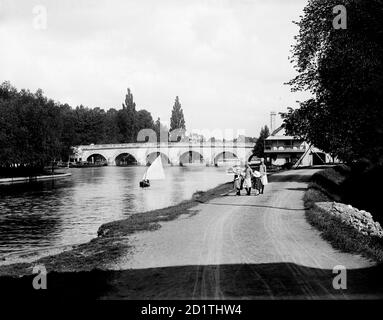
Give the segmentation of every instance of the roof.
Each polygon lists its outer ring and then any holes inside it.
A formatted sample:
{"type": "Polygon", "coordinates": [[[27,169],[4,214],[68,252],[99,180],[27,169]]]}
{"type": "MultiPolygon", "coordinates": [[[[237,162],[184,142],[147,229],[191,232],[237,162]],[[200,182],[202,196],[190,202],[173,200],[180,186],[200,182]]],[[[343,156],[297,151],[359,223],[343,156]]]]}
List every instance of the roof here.
{"type": "Polygon", "coordinates": [[[290,140],[301,141],[304,139],[297,138],[293,136],[286,135],[285,132],[285,128],[282,126],[279,127],[271,133],[271,135],[265,139],[270,141],[281,140],[290,140]]]}
{"type": "Polygon", "coordinates": [[[274,130],[271,134],[271,136],[274,136],[278,134],[279,132],[283,130],[283,133],[282,131],[281,135],[284,135],[284,132],[283,128],[284,130],[283,126],[280,126],[280,127],[274,130]]]}

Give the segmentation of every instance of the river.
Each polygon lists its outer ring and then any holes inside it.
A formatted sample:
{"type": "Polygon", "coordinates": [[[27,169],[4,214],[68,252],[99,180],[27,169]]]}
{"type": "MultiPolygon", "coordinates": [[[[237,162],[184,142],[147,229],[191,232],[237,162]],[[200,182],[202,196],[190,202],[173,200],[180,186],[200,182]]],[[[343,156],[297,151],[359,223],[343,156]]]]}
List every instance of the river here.
{"type": "Polygon", "coordinates": [[[75,244],[84,243],[97,236],[97,231],[100,225],[104,223],[125,218],[138,212],[162,208],[176,204],[191,197],[194,192],[199,190],[204,191],[231,180],[233,178],[227,175],[224,168],[208,167],[201,166],[175,167],[165,167],[166,180],[152,181],[151,188],[141,189],[138,185],[146,168],[137,166],[127,167],[111,167],[69,169],[73,176],[59,180],[0,186],[0,263],[26,260],[48,254],[54,253],[75,244]]]}

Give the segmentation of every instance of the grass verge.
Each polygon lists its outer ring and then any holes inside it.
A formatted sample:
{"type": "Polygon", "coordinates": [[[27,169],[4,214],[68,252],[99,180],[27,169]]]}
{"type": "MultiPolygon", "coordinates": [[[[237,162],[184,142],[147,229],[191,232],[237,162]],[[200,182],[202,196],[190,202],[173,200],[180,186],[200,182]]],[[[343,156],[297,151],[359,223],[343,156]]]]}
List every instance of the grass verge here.
{"type": "Polygon", "coordinates": [[[305,207],[307,208],[306,215],[308,222],[320,231],[323,238],[331,243],[332,246],[337,249],[345,252],[356,253],[380,263],[383,262],[383,239],[375,236],[364,235],[354,228],[346,224],[338,217],[325,210],[315,204],[321,202],[331,202],[335,200],[324,188],[314,183],[310,183],[309,187],[305,194],[304,199],[305,207]]]}

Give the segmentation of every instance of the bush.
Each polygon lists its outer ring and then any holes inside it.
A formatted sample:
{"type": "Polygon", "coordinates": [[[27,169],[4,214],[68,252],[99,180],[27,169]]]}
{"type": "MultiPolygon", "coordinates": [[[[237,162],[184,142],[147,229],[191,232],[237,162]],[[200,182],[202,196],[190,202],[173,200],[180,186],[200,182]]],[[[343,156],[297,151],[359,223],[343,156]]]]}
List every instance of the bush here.
{"type": "Polygon", "coordinates": [[[293,167],[293,163],[292,162],[288,162],[282,165],[282,169],[289,170],[293,167]]]}

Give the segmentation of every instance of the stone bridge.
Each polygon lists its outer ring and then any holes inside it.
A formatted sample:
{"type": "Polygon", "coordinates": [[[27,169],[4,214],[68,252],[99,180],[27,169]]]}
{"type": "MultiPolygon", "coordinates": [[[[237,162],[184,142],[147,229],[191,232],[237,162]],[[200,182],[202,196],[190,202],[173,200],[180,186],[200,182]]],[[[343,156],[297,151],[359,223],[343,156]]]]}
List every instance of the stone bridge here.
{"type": "Polygon", "coordinates": [[[81,145],[74,148],[74,153],[76,161],[103,161],[108,163],[108,165],[117,165],[123,161],[129,160],[131,164],[146,165],[151,163],[160,153],[164,162],[173,165],[181,165],[189,163],[202,163],[206,165],[219,165],[228,162],[235,162],[243,164],[250,160],[252,156],[253,143],[233,142],[174,142],[147,143],[140,143],[89,145],[81,145]]]}

